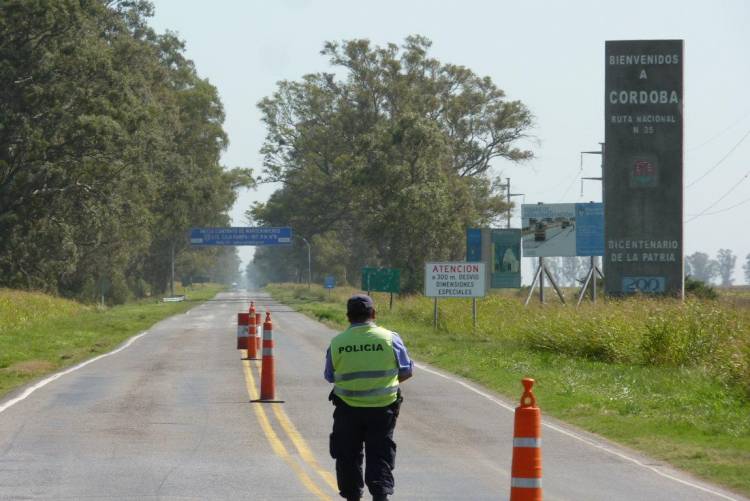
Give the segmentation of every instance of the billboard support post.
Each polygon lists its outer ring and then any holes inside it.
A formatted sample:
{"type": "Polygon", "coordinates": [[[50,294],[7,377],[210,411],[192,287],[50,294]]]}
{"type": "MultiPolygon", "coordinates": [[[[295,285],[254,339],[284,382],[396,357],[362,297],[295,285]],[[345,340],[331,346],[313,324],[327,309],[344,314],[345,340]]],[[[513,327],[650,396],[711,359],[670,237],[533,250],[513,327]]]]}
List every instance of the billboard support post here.
{"type": "Polygon", "coordinates": [[[594,271],[596,268],[595,257],[591,255],[591,267],[593,276],[592,287],[592,297],[593,303],[596,303],[597,295],[597,281],[595,273],[594,275],[594,271]]]}
{"type": "Polygon", "coordinates": [[[538,258],[539,263],[538,265],[540,270],[539,279],[539,293],[540,303],[543,304],[545,303],[544,290],[544,267],[543,256],[538,258]]]}
{"type": "Polygon", "coordinates": [[[566,303],[563,295],[557,284],[554,279],[550,271],[545,267],[544,266],[544,270],[549,280],[561,301],[564,306],[566,303]]]}
{"type": "Polygon", "coordinates": [[[577,306],[580,305],[589,287],[589,283],[591,283],[592,291],[592,299],[593,303],[596,303],[597,297],[597,285],[596,283],[597,277],[604,279],[604,275],[596,264],[594,256],[591,256],[590,266],[578,297],[577,306]]]}
{"type": "Polygon", "coordinates": [[[546,275],[563,305],[566,304],[564,297],[553,277],[551,273],[544,264],[543,257],[539,257],[539,263],[535,272],[533,280],[526,300],[524,303],[525,307],[529,304],[532,294],[538,281],[540,290],[539,292],[540,303],[544,305],[544,275],[546,275]]]}
{"type": "Polygon", "coordinates": [[[534,274],[534,277],[531,284],[528,295],[524,303],[525,307],[529,302],[533,293],[533,292],[541,271],[541,267],[537,267],[537,268],[534,274]]]}

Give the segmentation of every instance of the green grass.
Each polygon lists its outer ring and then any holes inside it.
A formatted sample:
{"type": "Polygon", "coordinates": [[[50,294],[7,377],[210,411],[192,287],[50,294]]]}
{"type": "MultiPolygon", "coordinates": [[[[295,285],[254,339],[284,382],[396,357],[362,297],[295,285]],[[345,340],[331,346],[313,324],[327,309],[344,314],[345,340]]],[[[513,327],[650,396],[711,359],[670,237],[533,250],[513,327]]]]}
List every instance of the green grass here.
{"type": "Polygon", "coordinates": [[[214,296],[222,288],[214,285],[205,285],[191,290],[175,292],[188,295],[187,301],[176,303],[161,303],[154,300],[137,302],[104,309],[46,295],[5,289],[0,289],[0,396],[39,377],[111,350],[125,340],[165,318],[185,311],[214,296]]]}
{"type": "MultiPolygon", "coordinates": [[[[437,330],[433,330],[433,300],[417,296],[395,299],[393,312],[389,312],[387,294],[374,294],[378,310],[378,323],[401,334],[414,357],[474,380],[514,400],[521,396],[520,378],[528,376],[536,378],[535,392],[542,412],[651,455],[697,475],[750,496],[750,310],[734,290],[731,297],[713,301],[679,301],[642,298],[600,302],[576,308],[554,305],[524,307],[518,295],[503,293],[478,300],[479,327],[472,329],[470,300],[444,300],[439,302],[440,322],[437,330]]],[[[267,287],[273,297],[336,328],[345,328],[345,300],[355,289],[338,288],[330,296],[320,288],[284,284],[267,287]]]]}

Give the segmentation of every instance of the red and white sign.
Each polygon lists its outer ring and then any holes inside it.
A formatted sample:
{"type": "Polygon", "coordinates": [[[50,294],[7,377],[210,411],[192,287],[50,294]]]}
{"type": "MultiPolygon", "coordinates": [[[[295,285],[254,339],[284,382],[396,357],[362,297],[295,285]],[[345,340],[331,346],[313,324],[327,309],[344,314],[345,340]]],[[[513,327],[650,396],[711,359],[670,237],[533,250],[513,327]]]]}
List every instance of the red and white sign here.
{"type": "Polygon", "coordinates": [[[478,262],[438,262],[438,263],[425,263],[425,296],[440,298],[447,297],[456,298],[484,297],[486,292],[485,275],[485,264],[478,262]]]}

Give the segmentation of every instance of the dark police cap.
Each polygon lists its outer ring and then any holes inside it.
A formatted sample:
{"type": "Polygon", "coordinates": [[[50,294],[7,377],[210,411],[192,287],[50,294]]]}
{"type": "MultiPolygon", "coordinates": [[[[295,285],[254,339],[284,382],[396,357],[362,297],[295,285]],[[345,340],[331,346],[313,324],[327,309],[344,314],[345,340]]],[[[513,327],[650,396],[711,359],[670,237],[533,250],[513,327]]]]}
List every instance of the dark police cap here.
{"type": "Polygon", "coordinates": [[[347,305],[347,313],[350,315],[356,315],[369,314],[374,308],[374,302],[368,295],[362,294],[356,294],[349,298],[347,305]]]}

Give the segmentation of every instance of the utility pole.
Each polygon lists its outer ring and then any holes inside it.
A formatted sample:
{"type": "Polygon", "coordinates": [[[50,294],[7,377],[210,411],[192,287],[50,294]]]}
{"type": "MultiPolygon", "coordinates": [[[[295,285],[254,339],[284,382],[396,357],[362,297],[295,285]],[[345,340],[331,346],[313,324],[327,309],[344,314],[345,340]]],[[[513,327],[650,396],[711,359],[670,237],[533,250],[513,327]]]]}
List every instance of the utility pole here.
{"type": "Polygon", "coordinates": [[[302,239],[307,246],[308,252],[308,279],[307,281],[309,289],[311,286],[311,246],[307,239],[304,237],[300,235],[295,235],[302,239]]]}
{"type": "Polygon", "coordinates": [[[171,269],[170,292],[170,298],[175,296],[174,292],[175,258],[175,245],[174,240],[171,243],[171,269]]]}
{"type": "Polygon", "coordinates": [[[526,196],[522,193],[511,193],[510,186],[510,178],[506,178],[506,183],[505,187],[507,195],[507,201],[508,205],[507,214],[507,228],[511,228],[511,197],[518,196],[526,196]]]}
{"type": "MultiPolygon", "coordinates": [[[[588,287],[589,283],[591,283],[592,289],[592,301],[596,304],[597,296],[597,275],[603,279],[604,277],[602,273],[598,268],[596,258],[595,256],[590,256],[590,268],[581,290],[577,304],[580,305],[588,287]]],[[[604,154],[605,144],[600,142],[600,150],[588,151],[584,151],[580,152],[580,169],[583,170],[583,154],[593,154],[601,156],[601,162],[602,174],[603,170],[604,154]]],[[[602,202],[604,202],[603,175],[596,177],[581,177],[581,196],[583,196],[583,180],[593,180],[602,182],[602,202]]]]}
{"type": "MultiPolygon", "coordinates": [[[[588,151],[584,151],[580,152],[580,166],[581,172],[583,169],[583,154],[590,154],[601,155],[601,166],[603,169],[604,153],[604,143],[600,143],[600,150],[588,151]]],[[[593,180],[602,181],[604,177],[598,176],[600,177],[581,177],[581,196],[583,196],[583,180],[593,180]]],[[[603,199],[603,184],[602,186],[602,201],[603,199]]]]}

